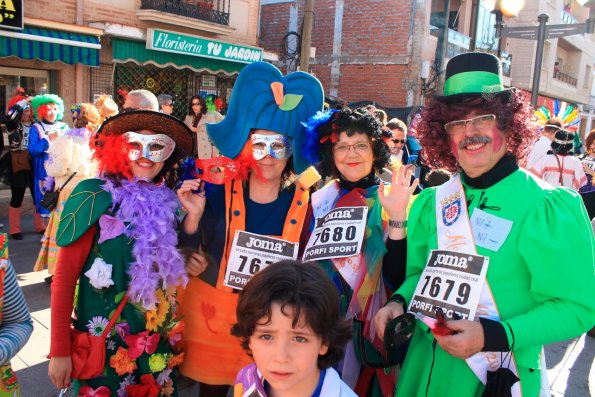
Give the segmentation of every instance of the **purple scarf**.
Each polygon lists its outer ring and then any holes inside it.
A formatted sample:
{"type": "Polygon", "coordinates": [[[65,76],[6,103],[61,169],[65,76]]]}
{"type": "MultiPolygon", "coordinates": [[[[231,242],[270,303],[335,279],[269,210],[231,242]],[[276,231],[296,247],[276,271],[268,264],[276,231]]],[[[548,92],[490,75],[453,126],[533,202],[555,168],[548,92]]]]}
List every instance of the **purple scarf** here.
{"type": "Polygon", "coordinates": [[[122,181],[118,187],[112,181],[107,180],[103,188],[112,195],[113,201],[112,209],[120,205],[115,216],[123,222],[128,222],[129,226],[125,231],[127,235],[135,240],[132,252],[135,259],[130,265],[128,272],[131,281],[128,294],[132,302],[141,304],[145,310],[152,310],[157,303],[155,291],[159,288],[167,289],[171,287],[185,286],[188,280],[182,256],[176,248],[177,243],[176,224],[175,214],[178,208],[178,203],[176,195],[164,185],[158,185],[141,181],[122,181]]]}

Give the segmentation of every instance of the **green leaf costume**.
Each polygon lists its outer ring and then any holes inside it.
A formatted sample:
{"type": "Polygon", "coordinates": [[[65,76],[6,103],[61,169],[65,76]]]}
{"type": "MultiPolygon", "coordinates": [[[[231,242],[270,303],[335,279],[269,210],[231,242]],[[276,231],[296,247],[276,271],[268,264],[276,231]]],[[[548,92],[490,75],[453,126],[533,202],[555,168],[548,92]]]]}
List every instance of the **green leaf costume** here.
{"type": "MultiPolygon", "coordinates": [[[[57,235],[57,244],[63,248],[77,241],[90,227],[98,228],[91,249],[79,277],[78,296],[76,302],[76,318],[74,328],[94,334],[100,334],[128,289],[130,281],[128,271],[130,264],[136,260],[131,251],[135,242],[125,232],[99,243],[101,229],[99,220],[103,214],[116,215],[118,207],[111,214],[112,195],[103,189],[104,180],[92,179],[80,182],[74,190],[65,205],[57,235]],[[86,274],[97,260],[101,260],[112,266],[111,277],[113,285],[99,289],[91,285],[90,279],[86,274]]],[[[94,388],[101,386],[108,386],[114,396],[130,382],[138,383],[142,374],[152,374],[154,378],[168,381],[169,388],[163,387],[159,396],[175,396],[175,371],[167,367],[182,357],[176,356],[169,341],[170,335],[178,325],[178,320],[175,315],[176,301],[175,289],[165,291],[161,288],[156,291],[159,303],[154,310],[145,310],[140,305],[128,302],[107,339],[106,346],[106,358],[103,374],[95,379],[77,381],[77,389],[85,385],[94,388]],[[152,342],[158,341],[155,351],[144,346],[142,337],[153,336],[152,342]],[[140,346],[142,353],[136,358],[129,357],[135,346],[140,346]],[[140,336],[142,340],[136,339],[127,338],[140,336]]]]}

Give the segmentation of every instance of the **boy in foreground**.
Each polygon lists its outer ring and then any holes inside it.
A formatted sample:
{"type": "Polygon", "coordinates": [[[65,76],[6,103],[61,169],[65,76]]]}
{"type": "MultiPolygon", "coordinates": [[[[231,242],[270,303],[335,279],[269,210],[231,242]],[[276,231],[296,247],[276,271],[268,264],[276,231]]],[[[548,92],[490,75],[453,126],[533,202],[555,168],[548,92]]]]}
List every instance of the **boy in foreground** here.
{"type": "Polygon", "coordinates": [[[262,396],[277,397],[284,396],[307,397],[353,397],[357,396],[341,380],[337,372],[332,368],[342,358],[345,345],[351,337],[351,324],[339,317],[339,302],[334,286],[319,266],[313,263],[302,263],[295,261],[281,261],[266,268],[255,275],[240,294],[237,310],[237,322],[232,328],[232,334],[240,338],[242,346],[256,362],[243,368],[237,376],[234,389],[234,397],[262,396]]]}

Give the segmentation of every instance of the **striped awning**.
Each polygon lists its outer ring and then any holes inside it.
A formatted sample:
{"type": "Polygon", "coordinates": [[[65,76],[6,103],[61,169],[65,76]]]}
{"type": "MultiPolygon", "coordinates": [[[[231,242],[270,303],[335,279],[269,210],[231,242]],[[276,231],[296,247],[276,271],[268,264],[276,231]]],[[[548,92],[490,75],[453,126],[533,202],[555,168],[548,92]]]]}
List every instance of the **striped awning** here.
{"type": "Polygon", "coordinates": [[[134,41],[113,37],[111,41],[113,52],[113,62],[122,63],[131,61],[140,65],[152,64],[159,67],[164,67],[171,66],[179,69],[186,68],[199,72],[204,71],[211,73],[223,73],[227,75],[236,75],[247,65],[242,63],[221,60],[208,58],[191,56],[167,52],[151,50],[146,48],[146,44],[143,42],[134,41]]]}
{"type": "Polygon", "coordinates": [[[25,60],[37,59],[50,62],[61,61],[67,64],[81,64],[89,66],[99,66],[99,51],[101,47],[99,37],[92,35],[82,34],[27,26],[21,31],[0,31],[0,57],[5,57],[14,56],[25,60]]]}

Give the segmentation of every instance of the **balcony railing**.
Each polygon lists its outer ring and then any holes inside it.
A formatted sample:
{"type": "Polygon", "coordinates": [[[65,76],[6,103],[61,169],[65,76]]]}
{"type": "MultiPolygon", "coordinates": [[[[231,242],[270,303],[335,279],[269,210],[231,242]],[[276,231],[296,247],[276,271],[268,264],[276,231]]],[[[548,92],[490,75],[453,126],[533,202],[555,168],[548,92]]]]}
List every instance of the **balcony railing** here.
{"type": "Polygon", "coordinates": [[[575,18],[565,11],[562,11],[561,14],[561,19],[563,23],[568,24],[577,24],[577,20],[575,18]]]}
{"type": "Polygon", "coordinates": [[[191,18],[198,19],[223,25],[229,25],[230,5],[231,0],[206,0],[195,2],[184,2],[180,0],[141,0],[141,9],[150,10],[154,10],[191,18]]]}
{"type": "Polygon", "coordinates": [[[554,71],[553,78],[561,81],[568,84],[576,87],[577,85],[577,78],[575,78],[559,71],[554,71]]]}

